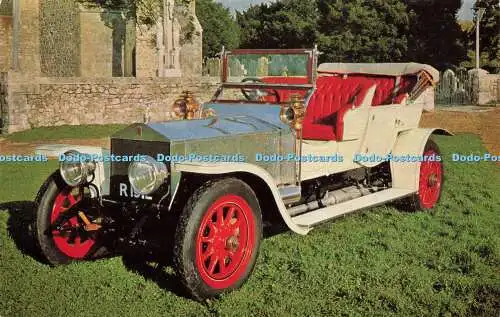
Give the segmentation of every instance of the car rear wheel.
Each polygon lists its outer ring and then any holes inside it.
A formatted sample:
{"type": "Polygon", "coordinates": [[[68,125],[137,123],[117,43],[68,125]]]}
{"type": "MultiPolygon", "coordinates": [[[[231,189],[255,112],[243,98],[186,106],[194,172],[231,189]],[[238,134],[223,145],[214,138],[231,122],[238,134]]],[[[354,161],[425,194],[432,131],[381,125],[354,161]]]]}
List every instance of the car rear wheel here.
{"type": "Polygon", "coordinates": [[[247,184],[240,180],[231,178],[214,181],[210,181],[195,191],[188,201],[181,214],[176,232],[174,251],[174,261],[176,270],[182,282],[190,294],[198,300],[214,297],[226,291],[239,288],[247,279],[253,270],[258,254],[262,233],[262,226],[261,211],[256,197],[253,191],[247,184]]]}
{"type": "Polygon", "coordinates": [[[96,248],[97,232],[86,231],[84,222],[78,214],[78,210],[82,212],[89,218],[92,219],[85,202],[83,189],[79,188],[73,188],[65,184],[60,176],[59,171],[55,171],[46,181],[42,186],[35,201],[35,214],[33,226],[36,237],[35,240],[42,254],[50,264],[55,265],[68,263],[74,260],[80,260],[87,259],[93,252],[96,248]]]}
{"type": "MultiPolygon", "coordinates": [[[[444,181],[444,175],[443,162],[436,160],[425,160],[421,162],[419,174],[419,188],[418,193],[409,197],[404,201],[404,205],[411,211],[426,210],[431,210],[439,202],[444,181]]],[[[424,158],[429,158],[441,156],[439,148],[433,140],[429,139],[427,142],[423,154],[424,158]]]]}

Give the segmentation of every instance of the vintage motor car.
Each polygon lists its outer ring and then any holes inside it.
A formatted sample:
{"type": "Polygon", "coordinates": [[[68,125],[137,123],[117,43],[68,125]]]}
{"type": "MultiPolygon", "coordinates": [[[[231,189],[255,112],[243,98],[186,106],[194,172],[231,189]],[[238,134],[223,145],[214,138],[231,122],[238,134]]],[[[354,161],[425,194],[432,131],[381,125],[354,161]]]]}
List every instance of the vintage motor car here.
{"type": "Polygon", "coordinates": [[[176,119],[163,122],[148,121],[131,125],[112,136],[110,150],[98,149],[91,153],[69,151],[60,156],[60,166],[42,186],[36,199],[36,217],[34,225],[38,244],[47,261],[53,265],[94,258],[119,250],[134,250],[150,254],[158,252],[170,257],[179,279],[194,299],[203,300],[240,287],[247,279],[254,268],[265,226],[279,222],[298,234],[304,235],[320,223],[354,211],[394,201],[413,210],[430,210],[438,203],[443,185],[443,165],[438,146],[430,137],[434,134],[450,134],[443,129],[423,129],[418,127],[428,90],[438,81],[439,73],[431,66],[413,63],[367,64],[326,63],[318,66],[318,49],[256,50],[224,51],[221,60],[221,84],[210,101],[198,105],[192,93],[186,91],[168,110],[176,119]]]}

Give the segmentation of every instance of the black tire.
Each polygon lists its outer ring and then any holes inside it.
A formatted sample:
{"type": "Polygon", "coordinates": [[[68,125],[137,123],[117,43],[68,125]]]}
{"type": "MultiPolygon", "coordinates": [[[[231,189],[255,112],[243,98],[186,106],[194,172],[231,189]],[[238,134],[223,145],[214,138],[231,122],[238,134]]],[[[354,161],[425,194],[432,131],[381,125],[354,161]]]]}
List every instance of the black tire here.
{"type": "Polygon", "coordinates": [[[69,256],[63,252],[61,250],[56,244],[51,227],[51,219],[55,201],[59,194],[64,191],[68,191],[71,189],[62,179],[58,170],[48,177],[41,187],[36,197],[34,205],[34,210],[35,214],[33,218],[33,222],[32,226],[35,236],[35,242],[45,260],[52,265],[58,265],[67,264],[75,260],[83,260],[87,257],[79,257],[77,258],[69,256]]]}
{"type": "Polygon", "coordinates": [[[174,249],[174,267],[183,284],[192,297],[199,301],[217,296],[224,292],[237,289],[246,281],[254,269],[262,236],[262,219],[260,207],[255,194],[251,188],[241,180],[233,178],[227,178],[214,181],[208,181],[194,192],[183,209],[176,230],[174,249]],[[230,232],[230,237],[216,246],[215,242],[203,243],[204,234],[213,235],[212,241],[223,241],[223,231],[230,232]],[[217,274],[223,276],[226,265],[237,267],[224,279],[211,278],[217,274]],[[232,227],[236,223],[241,223],[243,218],[246,227],[239,227],[227,230],[212,229],[215,225],[219,228],[232,227]],[[207,249],[216,250],[211,253],[220,255],[210,255],[203,261],[203,252],[208,253],[207,249]],[[234,261],[229,252],[236,254],[242,252],[239,260],[234,261]],[[216,261],[211,274],[205,266],[209,266],[216,261]],[[223,215],[220,219],[216,211],[222,208],[223,215]],[[223,263],[213,259],[223,257],[223,263]],[[215,273],[218,264],[219,273],[215,273]],[[233,242],[237,241],[229,246],[228,242],[233,242]],[[239,245],[243,240],[245,245],[239,245]],[[219,218],[222,224],[219,225],[219,218]],[[223,203],[227,200],[227,204],[223,203]]]}
{"type": "MultiPolygon", "coordinates": [[[[430,211],[439,203],[444,183],[444,165],[441,160],[439,163],[441,175],[439,180],[439,188],[437,191],[437,198],[433,200],[432,205],[426,204],[422,202],[420,186],[423,179],[419,176],[419,191],[416,193],[400,201],[400,205],[406,210],[411,212],[420,211],[430,211]]],[[[429,152],[433,152],[440,156],[442,160],[440,149],[438,146],[432,139],[428,139],[423,152],[422,155],[429,152]]],[[[422,173],[423,164],[421,164],[421,168],[420,173],[422,173]]]]}

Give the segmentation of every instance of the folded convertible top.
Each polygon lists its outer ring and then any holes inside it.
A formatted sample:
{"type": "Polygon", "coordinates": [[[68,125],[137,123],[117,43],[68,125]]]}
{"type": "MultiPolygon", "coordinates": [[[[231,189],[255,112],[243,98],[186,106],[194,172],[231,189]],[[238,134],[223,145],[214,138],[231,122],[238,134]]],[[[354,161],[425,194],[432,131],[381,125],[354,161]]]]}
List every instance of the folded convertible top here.
{"type": "Polygon", "coordinates": [[[412,74],[416,74],[422,71],[426,71],[430,75],[431,75],[434,82],[439,81],[439,71],[430,65],[415,63],[324,63],[319,65],[318,70],[319,73],[358,74],[386,75],[389,76],[400,76],[412,74]]]}

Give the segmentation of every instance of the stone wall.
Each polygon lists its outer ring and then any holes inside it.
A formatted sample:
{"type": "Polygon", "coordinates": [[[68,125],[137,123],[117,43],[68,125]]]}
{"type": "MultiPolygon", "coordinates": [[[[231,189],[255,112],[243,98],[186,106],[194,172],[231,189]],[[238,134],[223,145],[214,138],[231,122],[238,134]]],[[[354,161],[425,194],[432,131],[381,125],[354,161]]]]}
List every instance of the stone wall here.
{"type": "Polygon", "coordinates": [[[81,74],[82,77],[112,77],[112,55],[113,51],[112,34],[112,29],[105,26],[104,22],[102,21],[100,11],[96,10],[82,10],[80,13],[81,43],[81,49],[82,47],[80,64],[81,74]]]}
{"type": "Polygon", "coordinates": [[[0,16],[0,72],[5,72],[9,70],[11,63],[11,50],[12,40],[11,42],[12,34],[12,16],[0,16]]]}
{"type": "Polygon", "coordinates": [[[158,57],[156,45],[155,41],[156,35],[156,28],[145,26],[147,25],[137,25],[136,34],[136,56],[135,60],[136,64],[136,76],[141,78],[148,77],[154,77],[158,76],[157,69],[158,71],[158,57]]]}
{"type": "Polygon", "coordinates": [[[21,71],[29,72],[32,76],[36,77],[40,76],[40,9],[40,0],[18,0],[18,4],[20,8],[19,35],[18,41],[19,45],[18,57],[19,67],[21,71]]]}
{"type": "Polygon", "coordinates": [[[199,21],[196,15],[195,1],[191,1],[188,11],[189,15],[182,15],[178,17],[181,25],[185,27],[190,24],[192,28],[191,38],[185,40],[181,47],[180,58],[181,69],[183,76],[200,76],[202,73],[203,58],[202,53],[202,36],[203,30],[199,21]]]}
{"type": "Polygon", "coordinates": [[[500,74],[484,74],[480,73],[479,77],[479,81],[478,104],[483,105],[495,103],[500,104],[500,74]]]}
{"type": "Polygon", "coordinates": [[[101,124],[142,122],[146,114],[154,121],[166,120],[170,119],[170,107],[181,92],[186,89],[193,91],[198,101],[202,102],[211,99],[217,85],[214,80],[203,78],[184,79],[180,78],[162,78],[148,79],[126,78],[97,79],[93,78],[31,78],[30,82],[23,75],[10,72],[8,78],[7,94],[6,125],[3,133],[10,133],[36,127],[47,126],[90,124],[101,124]]]}

